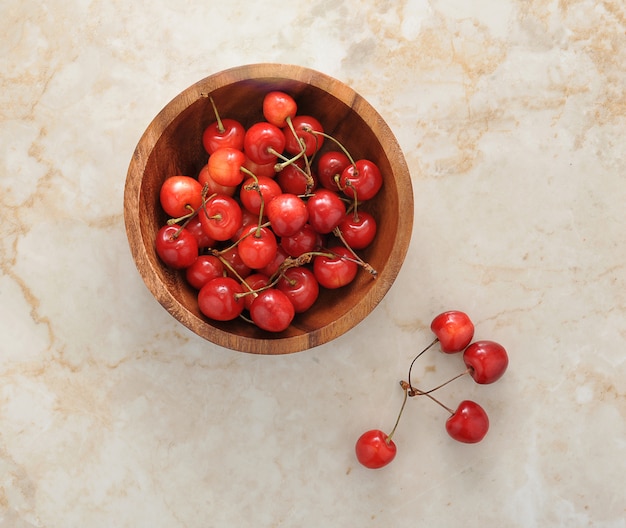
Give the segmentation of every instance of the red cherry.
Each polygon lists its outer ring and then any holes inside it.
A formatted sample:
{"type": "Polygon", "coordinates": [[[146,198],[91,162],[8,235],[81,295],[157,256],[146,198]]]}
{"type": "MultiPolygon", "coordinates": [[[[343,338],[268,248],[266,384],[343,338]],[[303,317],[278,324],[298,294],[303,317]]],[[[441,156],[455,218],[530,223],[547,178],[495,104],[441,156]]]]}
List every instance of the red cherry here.
{"type": "Polygon", "coordinates": [[[356,191],[356,196],[359,201],[365,201],[374,197],[382,187],[383,181],[379,168],[371,161],[362,159],[357,161],[354,165],[350,164],[343,171],[340,178],[340,186],[347,197],[354,198],[356,191]]]}
{"type": "Polygon", "coordinates": [[[305,155],[311,156],[320,149],[324,141],[324,137],[320,134],[315,134],[308,130],[324,133],[323,127],[317,119],[308,115],[297,115],[292,120],[292,124],[296,134],[294,134],[290,127],[282,129],[284,135],[285,143],[284,150],[293,155],[299,154],[302,150],[302,146],[300,140],[304,141],[305,155]]]}
{"type": "Polygon", "coordinates": [[[205,184],[207,188],[206,196],[210,196],[217,193],[229,196],[233,196],[237,190],[238,186],[229,186],[218,184],[210,175],[208,163],[203,166],[198,175],[198,181],[204,188],[205,184]]]}
{"type": "Polygon", "coordinates": [[[316,189],[317,187],[317,178],[315,174],[311,174],[312,184],[309,188],[310,181],[305,172],[303,172],[304,168],[304,164],[300,159],[287,165],[276,175],[276,180],[283,192],[292,194],[301,195],[316,189]]]}
{"type": "Polygon", "coordinates": [[[320,236],[313,228],[310,224],[306,223],[302,228],[292,235],[281,237],[280,245],[290,257],[297,257],[305,253],[313,251],[318,248],[321,244],[320,236]]]}
{"type": "Polygon", "coordinates": [[[271,200],[266,206],[266,214],[268,219],[275,234],[280,237],[285,236],[291,236],[304,226],[308,219],[308,214],[307,207],[304,201],[296,195],[288,193],[282,193],[271,200]]]}
{"type": "Polygon", "coordinates": [[[274,288],[270,288],[259,293],[250,306],[250,316],[254,323],[261,329],[272,332],[281,332],[287,329],[291,323],[295,315],[295,310],[293,305],[286,294],[281,291],[274,288]]]}
{"type": "Polygon", "coordinates": [[[163,209],[168,215],[174,218],[178,218],[186,215],[198,209],[202,203],[202,184],[192,177],[180,175],[168,177],[163,183],[160,189],[160,202],[163,209]]]}
{"type": "Polygon", "coordinates": [[[216,121],[206,127],[202,136],[202,141],[206,152],[210,155],[218,149],[224,147],[234,148],[238,150],[243,150],[243,141],[245,133],[245,129],[241,123],[233,119],[226,118],[220,121],[216,121]]]}
{"type": "Polygon", "coordinates": [[[244,232],[239,243],[239,255],[243,263],[251,269],[260,269],[266,266],[272,261],[277,250],[278,244],[274,233],[266,227],[248,226],[244,232]]]}
{"type": "Polygon", "coordinates": [[[293,119],[297,111],[297,102],[288,94],[281,91],[271,91],[266,94],[264,98],[262,107],[264,116],[266,120],[276,126],[281,128],[287,126],[287,119],[293,119]]]}
{"type": "Polygon", "coordinates": [[[470,370],[470,374],[475,381],[480,384],[490,384],[500,379],[506,370],[509,362],[507,352],[503,346],[495,342],[487,340],[483,340],[474,342],[467,347],[463,354],[463,360],[470,370]]]}
{"type": "Polygon", "coordinates": [[[284,249],[279,245],[275,254],[271,262],[263,268],[257,271],[271,277],[277,272],[280,266],[288,256],[284,249]]]}
{"type": "Polygon", "coordinates": [[[231,238],[241,226],[243,217],[241,208],[237,202],[231,197],[225,195],[217,194],[208,200],[205,205],[198,214],[204,230],[210,237],[217,241],[225,241],[231,238]]]}
{"type": "Polygon", "coordinates": [[[240,239],[247,227],[252,226],[252,225],[257,226],[259,222],[259,215],[251,212],[244,208],[241,209],[242,215],[242,222],[241,226],[235,233],[231,238],[232,242],[236,242],[240,239]]]}
{"type": "Polygon", "coordinates": [[[257,122],[249,127],[244,138],[244,152],[253,162],[262,165],[276,162],[277,154],[281,154],[285,148],[285,138],[281,129],[271,123],[265,122],[257,122]]]}
{"type": "MultiPolygon", "coordinates": [[[[255,291],[265,287],[269,284],[269,278],[265,273],[256,272],[249,275],[244,279],[243,290],[245,294],[249,291],[255,291]]],[[[254,294],[251,293],[244,296],[243,297],[245,308],[249,310],[251,305],[255,298],[254,294]]]]}
{"type": "Polygon", "coordinates": [[[358,214],[350,213],[345,215],[339,224],[338,228],[349,247],[356,250],[365,248],[371,244],[375,237],[377,230],[377,225],[375,219],[370,213],[363,211],[359,211],[358,214]]]}
{"type": "Polygon", "coordinates": [[[235,245],[220,251],[220,258],[226,261],[225,269],[228,276],[236,279],[241,278],[245,278],[250,275],[252,270],[243,262],[239,254],[239,249],[238,245],[235,245]]]}
{"type": "Polygon", "coordinates": [[[358,264],[354,262],[352,253],[342,245],[329,248],[329,253],[336,255],[332,257],[324,255],[316,256],[313,263],[313,272],[320,285],[326,288],[331,289],[339,288],[348,284],[355,278],[358,270],[358,264]]]}
{"type": "Polygon", "coordinates": [[[372,469],[377,469],[386,466],[395,458],[397,450],[395,443],[382,430],[371,430],[362,434],[356,442],[355,449],[357,459],[364,467],[372,469]]]}
{"type": "Polygon", "coordinates": [[[253,162],[246,154],[246,158],[244,162],[243,167],[258,177],[263,176],[271,178],[274,178],[276,174],[275,165],[276,167],[276,159],[264,164],[260,164],[253,162]]]}
{"type": "Polygon", "coordinates": [[[240,200],[244,208],[257,215],[260,213],[262,203],[266,204],[276,196],[282,193],[281,187],[274,179],[267,177],[259,176],[256,181],[251,177],[245,180],[241,186],[240,191],[240,200]]]}
{"type": "Polygon", "coordinates": [[[317,177],[320,185],[328,189],[335,191],[339,190],[335,177],[339,178],[346,167],[351,164],[350,160],[346,154],[340,151],[336,151],[328,151],[321,155],[318,161],[317,168],[317,177]]]}
{"type": "Polygon", "coordinates": [[[309,309],[317,300],[319,293],[319,285],[313,273],[310,269],[303,266],[299,266],[286,269],[275,287],[288,296],[294,307],[295,313],[302,313],[309,309]]]}
{"type": "Polygon", "coordinates": [[[346,214],[346,209],[345,204],[341,199],[337,193],[324,188],[317,190],[314,195],[309,198],[306,203],[307,207],[310,225],[319,233],[324,234],[330,233],[340,222],[346,214]]]}
{"type": "Polygon", "coordinates": [[[198,244],[198,248],[209,248],[215,245],[215,240],[207,235],[203,229],[199,214],[191,218],[185,227],[188,231],[196,237],[198,244]]]}
{"type": "Polygon", "coordinates": [[[467,443],[476,443],[481,441],[487,433],[489,428],[489,420],[487,415],[483,408],[475,402],[468,400],[464,400],[459,405],[456,410],[447,420],[445,425],[448,433],[452,438],[460,442],[467,443]]]}
{"type": "Polygon", "coordinates": [[[215,278],[223,276],[224,270],[224,266],[217,256],[210,255],[200,255],[193,264],[186,268],[185,273],[186,279],[193,288],[200,290],[206,283],[215,278]]]}
{"type": "Polygon", "coordinates": [[[217,184],[229,187],[240,185],[244,177],[244,173],[240,170],[245,161],[245,154],[240,150],[228,147],[222,147],[213,152],[208,160],[208,170],[211,177],[217,184]]]}
{"type": "Polygon", "coordinates": [[[462,351],[468,346],[472,339],[474,334],[474,325],[468,316],[463,312],[454,310],[441,313],[434,318],[431,324],[431,329],[438,339],[440,343],[441,350],[446,353],[453,353],[462,351]]]}
{"type": "Polygon", "coordinates": [[[218,277],[206,283],[201,289],[198,294],[198,303],[200,311],[206,316],[212,319],[220,321],[228,321],[234,319],[240,315],[244,307],[244,303],[243,299],[238,299],[236,295],[242,293],[243,289],[240,283],[230,277],[218,277]]]}
{"type": "Polygon", "coordinates": [[[186,229],[178,225],[175,224],[162,226],[157,233],[155,244],[157,254],[164,263],[171,268],[182,269],[187,267],[194,263],[198,256],[198,244],[196,238],[186,229]]]}

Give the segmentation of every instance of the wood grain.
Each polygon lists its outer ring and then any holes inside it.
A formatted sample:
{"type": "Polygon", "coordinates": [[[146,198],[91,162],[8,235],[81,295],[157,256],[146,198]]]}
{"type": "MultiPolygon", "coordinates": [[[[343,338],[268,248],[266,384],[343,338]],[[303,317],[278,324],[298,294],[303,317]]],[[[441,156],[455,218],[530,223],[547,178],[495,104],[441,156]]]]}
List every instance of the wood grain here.
{"type": "Polygon", "coordinates": [[[350,87],[326,75],[300,66],[272,64],[254,64],[235,68],[212,75],[192,85],[169,102],[150,124],[140,139],[129,165],[124,196],[124,214],[129,245],[138,270],[146,285],[157,300],[177,320],[200,336],[216,344],[237,351],[261,354],[281,354],[302,351],[330,341],[348,331],[367,316],[382,299],[396,278],[409,246],[413,222],[413,195],[409,171],[396,138],[376,110],[350,87]],[[211,94],[222,116],[238,119],[246,126],[262,119],[262,98],[268,90],[282,90],[291,94],[298,102],[298,113],[316,116],[328,132],[346,145],[355,159],[366,158],[378,164],[385,179],[379,194],[365,206],[379,222],[375,242],[361,254],[378,272],[377,279],[362,270],[353,283],[339,290],[324,290],[311,310],[297,316],[290,328],[279,334],[267,333],[242,320],[221,323],[209,320],[198,311],[197,292],[187,284],[181,272],[173,271],[162,264],[155,252],[155,234],[167,219],[159,206],[159,188],[166,177],[178,174],[195,176],[208,159],[201,142],[202,131],[215,119],[207,94],[211,94]]]}

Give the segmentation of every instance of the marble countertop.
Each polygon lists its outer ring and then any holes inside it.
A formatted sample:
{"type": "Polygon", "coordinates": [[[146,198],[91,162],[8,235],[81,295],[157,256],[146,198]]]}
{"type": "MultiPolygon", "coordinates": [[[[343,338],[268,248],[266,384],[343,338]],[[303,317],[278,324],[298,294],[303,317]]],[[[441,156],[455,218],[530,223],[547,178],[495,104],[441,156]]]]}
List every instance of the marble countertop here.
{"type": "MultiPolygon", "coordinates": [[[[4,232],[0,242],[0,528],[410,526],[626,528],[626,354],[626,158],[626,9],[622,0],[377,0],[117,2],[75,0],[38,3],[4,0],[0,28],[0,216],[4,232]],[[170,99],[196,81],[228,67],[257,62],[287,62],[316,69],[351,85],[377,109],[395,133],[410,168],[415,196],[415,225],[407,259],[393,287],[367,320],[331,343],[297,354],[264,357],[231,351],[202,340],[175,321],[150,295],[131,260],[123,221],[123,190],[130,157],[147,124],[170,99]],[[456,444],[444,431],[445,411],[427,401],[410,399],[395,437],[399,453],[391,465],[375,472],[361,467],[354,457],[354,440],[368,428],[391,428],[403,397],[398,385],[415,353],[431,340],[430,319],[448,308],[465,310],[476,323],[476,337],[500,341],[510,353],[510,368],[500,382],[479,388],[468,376],[441,390],[441,398],[451,405],[465,398],[477,399],[489,412],[492,427],[484,441],[475,445],[456,444]]],[[[415,374],[428,385],[456,373],[459,364],[434,350],[420,361],[415,374]]]]}

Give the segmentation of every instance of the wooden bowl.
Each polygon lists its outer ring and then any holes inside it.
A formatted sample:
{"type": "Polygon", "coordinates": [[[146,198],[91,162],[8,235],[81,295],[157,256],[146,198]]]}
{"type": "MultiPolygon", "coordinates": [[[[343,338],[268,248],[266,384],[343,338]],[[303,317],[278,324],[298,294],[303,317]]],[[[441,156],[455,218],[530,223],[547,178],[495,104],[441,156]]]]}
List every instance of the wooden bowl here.
{"type": "Polygon", "coordinates": [[[150,124],[138,143],[128,169],[124,198],[125,224],[131,252],[144,282],[157,300],[174,318],[200,336],[216,344],[237,351],[262,354],[283,354],[305,350],[330,341],[351,329],[372,311],[388,291],[400,270],[409,245],[413,221],[413,196],[410,175],[402,152],[391,130],[372,106],[347,85],[324,74],[299,66],[276,64],[254,64],[234,68],[211,75],[186,89],[165,106],[150,124]],[[159,188],[166,177],[181,174],[196,176],[208,158],[201,141],[203,129],[216,119],[207,94],[213,97],[222,116],[239,119],[245,127],[262,119],[262,98],[269,90],[282,90],[291,94],[298,102],[298,113],[315,116],[324,126],[325,132],[333,135],[346,146],[355,159],[365,158],[377,163],[383,175],[384,183],[378,195],[367,204],[368,209],[377,219],[378,229],[374,244],[359,254],[378,272],[377,279],[362,269],[351,284],[336,290],[323,290],[313,308],[297,316],[288,329],[278,334],[268,333],[240,319],[224,323],[209,320],[199,312],[196,291],[187,284],[182,272],[172,270],[162,264],[155,251],[155,235],[167,219],[159,204],[159,188]]]}

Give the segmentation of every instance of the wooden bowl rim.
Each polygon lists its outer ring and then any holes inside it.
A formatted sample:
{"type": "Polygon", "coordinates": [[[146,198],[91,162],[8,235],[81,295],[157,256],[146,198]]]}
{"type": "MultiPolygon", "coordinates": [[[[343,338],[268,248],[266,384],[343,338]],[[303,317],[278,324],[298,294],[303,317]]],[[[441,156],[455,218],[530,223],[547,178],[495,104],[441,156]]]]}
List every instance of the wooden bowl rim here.
{"type": "Polygon", "coordinates": [[[403,154],[395,136],[377,111],[360,95],[344,83],[328,75],[309,68],[294,65],[270,63],[259,63],[239,66],[217,72],[198,81],[174,97],[152,120],[139,140],[129,164],[124,191],[124,217],[127,236],[133,258],[145,284],[159,303],[182,324],[198,335],[217,345],[236,351],[249,353],[274,355],[303,351],[328,342],[347,332],[369,315],[387,293],[398,274],[406,256],[413,228],[413,194],[410,174],[403,154]],[[283,337],[270,336],[266,339],[253,338],[234,334],[215,327],[187,310],[171,293],[160,280],[154,280],[158,275],[146,253],[140,226],[139,208],[128,206],[132,203],[139,204],[139,195],[146,162],[162,134],[180,114],[200,98],[218,89],[243,81],[267,80],[305,83],[325,91],[358,113],[367,126],[382,131],[385,139],[380,144],[390,163],[398,191],[398,209],[404,213],[398,216],[397,237],[385,267],[376,279],[377,283],[343,316],[318,329],[305,334],[283,337]]]}

